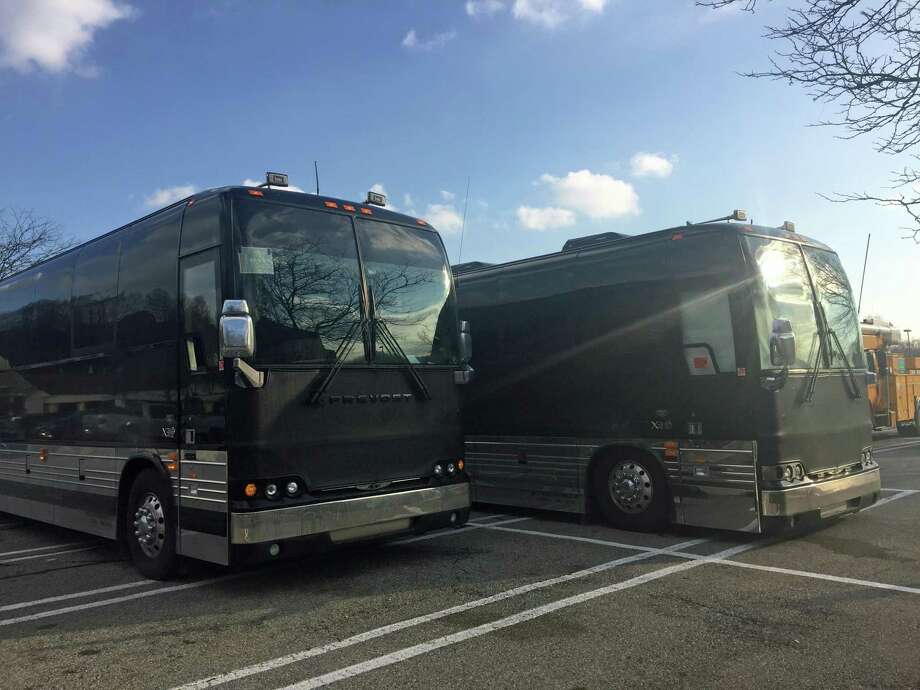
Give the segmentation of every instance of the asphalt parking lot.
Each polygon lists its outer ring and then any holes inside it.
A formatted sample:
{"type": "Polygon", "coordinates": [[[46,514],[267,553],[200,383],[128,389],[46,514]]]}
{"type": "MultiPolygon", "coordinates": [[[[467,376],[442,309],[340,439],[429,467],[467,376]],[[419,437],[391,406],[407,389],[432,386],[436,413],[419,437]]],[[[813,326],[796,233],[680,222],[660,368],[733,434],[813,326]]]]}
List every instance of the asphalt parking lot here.
{"type": "Polygon", "coordinates": [[[919,687],[920,676],[920,440],[887,436],[876,441],[876,456],[882,468],[883,499],[871,509],[803,535],[775,540],[703,530],[679,530],[653,535],[624,532],[557,514],[478,507],[468,527],[236,572],[193,564],[178,582],[164,583],[142,580],[113,544],[0,513],[0,686],[11,688],[80,687],[109,688],[251,688],[490,687],[758,686],[919,687]]]}

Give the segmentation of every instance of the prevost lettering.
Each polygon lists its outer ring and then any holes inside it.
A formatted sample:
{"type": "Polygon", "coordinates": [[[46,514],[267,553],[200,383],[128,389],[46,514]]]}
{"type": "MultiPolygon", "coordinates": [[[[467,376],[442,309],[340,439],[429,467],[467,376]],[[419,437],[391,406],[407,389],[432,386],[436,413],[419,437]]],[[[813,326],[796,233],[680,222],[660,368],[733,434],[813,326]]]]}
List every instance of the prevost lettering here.
{"type": "Polygon", "coordinates": [[[375,394],[352,394],[332,395],[328,396],[328,404],[360,404],[377,403],[400,402],[406,402],[414,398],[414,394],[410,393],[389,393],[375,394]]]}

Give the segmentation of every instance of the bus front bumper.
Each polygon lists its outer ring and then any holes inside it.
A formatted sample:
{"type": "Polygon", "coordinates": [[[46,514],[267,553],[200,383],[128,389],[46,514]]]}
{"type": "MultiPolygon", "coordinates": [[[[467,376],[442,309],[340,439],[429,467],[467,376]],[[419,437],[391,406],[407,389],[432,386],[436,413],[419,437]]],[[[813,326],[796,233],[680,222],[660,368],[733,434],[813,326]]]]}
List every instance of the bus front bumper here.
{"type": "Polygon", "coordinates": [[[789,517],[807,513],[819,512],[822,518],[866,508],[877,501],[881,490],[880,473],[878,467],[849,476],[817,482],[797,487],[779,490],[760,490],[762,515],[766,517],[789,517]]]}
{"type": "Polygon", "coordinates": [[[333,542],[342,542],[404,531],[412,528],[419,518],[468,510],[470,506],[469,482],[441,486],[394,493],[246,513],[234,512],[230,515],[231,544],[257,544],[327,534],[333,542]]]}

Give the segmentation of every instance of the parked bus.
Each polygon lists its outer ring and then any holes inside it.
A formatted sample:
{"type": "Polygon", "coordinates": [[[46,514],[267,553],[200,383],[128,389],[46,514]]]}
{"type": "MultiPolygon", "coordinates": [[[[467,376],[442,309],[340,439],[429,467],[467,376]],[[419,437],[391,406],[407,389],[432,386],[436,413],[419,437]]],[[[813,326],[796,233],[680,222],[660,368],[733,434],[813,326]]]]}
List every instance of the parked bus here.
{"type": "Polygon", "coordinates": [[[889,324],[878,324],[868,318],[860,324],[867,365],[870,377],[868,391],[874,429],[881,430],[895,428],[900,435],[916,435],[920,429],[920,357],[913,352],[910,343],[901,345],[901,331],[889,324]]]}
{"type": "MultiPolygon", "coordinates": [[[[490,266],[456,270],[461,319],[467,320],[477,344],[471,361],[476,375],[465,393],[466,458],[475,501],[585,513],[594,508],[616,527],[651,531],[672,523],[753,532],[771,531],[859,510],[877,501],[880,490],[879,470],[873,459],[864,362],[850,286],[836,254],[826,246],[790,231],[730,222],[709,222],[628,237],[611,233],[568,241],[561,252],[490,266]]],[[[718,221],[744,220],[743,211],[718,221]]]]}
{"type": "Polygon", "coordinates": [[[305,547],[462,524],[468,517],[469,489],[463,466],[458,384],[465,381],[453,283],[442,242],[428,223],[383,209],[374,195],[364,204],[264,187],[229,187],[204,191],[0,282],[0,511],[126,542],[140,572],[157,579],[173,575],[180,554],[224,565],[300,552],[305,547]]]}

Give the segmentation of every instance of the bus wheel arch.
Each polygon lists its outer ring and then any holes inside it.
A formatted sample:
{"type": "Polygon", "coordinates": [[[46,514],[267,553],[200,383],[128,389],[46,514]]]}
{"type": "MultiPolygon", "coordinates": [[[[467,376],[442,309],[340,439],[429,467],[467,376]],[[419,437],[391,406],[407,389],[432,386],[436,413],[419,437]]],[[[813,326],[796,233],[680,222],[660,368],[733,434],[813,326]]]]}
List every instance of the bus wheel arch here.
{"type": "Polygon", "coordinates": [[[591,459],[585,479],[588,499],[595,512],[600,514],[607,523],[617,528],[641,531],[654,531],[665,528],[670,523],[670,492],[664,467],[660,460],[647,450],[639,446],[629,445],[609,445],[598,449],[591,459]]]}
{"type": "Polygon", "coordinates": [[[171,480],[162,464],[153,453],[142,453],[131,456],[123,467],[119,480],[117,514],[117,539],[124,544],[127,537],[125,527],[131,489],[138,476],[144,469],[153,469],[159,472],[166,481],[171,480]]]}

